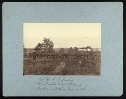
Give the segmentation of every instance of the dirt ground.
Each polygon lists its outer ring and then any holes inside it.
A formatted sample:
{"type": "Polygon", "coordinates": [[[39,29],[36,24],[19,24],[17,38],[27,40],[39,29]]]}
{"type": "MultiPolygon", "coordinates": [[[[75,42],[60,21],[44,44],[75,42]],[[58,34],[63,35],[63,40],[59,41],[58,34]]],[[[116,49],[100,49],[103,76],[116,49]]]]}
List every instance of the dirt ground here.
{"type": "Polygon", "coordinates": [[[100,66],[101,62],[100,58],[94,59],[43,59],[41,58],[37,59],[35,63],[33,61],[31,58],[24,58],[23,73],[23,75],[100,75],[100,66]]]}

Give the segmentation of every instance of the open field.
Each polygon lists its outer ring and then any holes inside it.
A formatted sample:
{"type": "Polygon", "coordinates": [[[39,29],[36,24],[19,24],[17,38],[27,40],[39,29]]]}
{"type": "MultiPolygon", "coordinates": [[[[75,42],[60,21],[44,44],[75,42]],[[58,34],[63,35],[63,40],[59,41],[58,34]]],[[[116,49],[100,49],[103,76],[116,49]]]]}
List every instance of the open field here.
{"type": "Polygon", "coordinates": [[[99,58],[93,59],[45,59],[39,58],[35,61],[37,62],[33,62],[32,58],[24,58],[23,74],[26,75],[100,75],[100,66],[101,62],[100,57],[99,58]]]}

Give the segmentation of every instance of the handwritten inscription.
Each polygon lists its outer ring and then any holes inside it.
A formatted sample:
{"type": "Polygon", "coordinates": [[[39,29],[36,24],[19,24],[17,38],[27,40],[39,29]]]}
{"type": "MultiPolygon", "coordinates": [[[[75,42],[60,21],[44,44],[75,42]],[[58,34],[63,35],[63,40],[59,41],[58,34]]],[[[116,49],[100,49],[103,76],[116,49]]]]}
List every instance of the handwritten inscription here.
{"type": "Polygon", "coordinates": [[[44,90],[42,91],[49,90],[56,90],[61,91],[59,90],[63,91],[61,90],[65,91],[66,90],[72,91],[77,90],[84,90],[86,89],[82,87],[84,86],[80,85],[82,84],[78,82],[80,81],[75,81],[71,78],[73,77],[66,78],[66,77],[61,78],[63,77],[42,77],[38,80],[40,81],[36,83],[37,87],[37,90],[44,90]]]}

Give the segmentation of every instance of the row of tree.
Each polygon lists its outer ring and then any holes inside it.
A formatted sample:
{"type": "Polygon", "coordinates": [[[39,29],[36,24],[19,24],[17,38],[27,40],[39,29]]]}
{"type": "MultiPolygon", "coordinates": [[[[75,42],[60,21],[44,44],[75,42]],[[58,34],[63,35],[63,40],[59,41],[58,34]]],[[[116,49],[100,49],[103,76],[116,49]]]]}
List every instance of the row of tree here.
{"type": "MultiPolygon", "coordinates": [[[[34,49],[34,50],[47,53],[53,53],[54,52],[55,54],[53,47],[54,47],[54,43],[50,40],[50,37],[49,39],[45,38],[43,39],[43,43],[38,43],[34,49]]],[[[78,53],[79,52],[79,48],[75,47],[74,48],[70,47],[69,49],[60,48],[60,50],[58,50],[58,52],[63,53],[78,53]]],[[[80,49],[85,49],[87,49],[85,50],[90,49],[92,51],[93,51],[91,47],[89,46],[85,47],[85,48],[84,47],[80,49]]],[[[25,52],[26,50],[24,46],[23,44],[24,50],[25,52]]]]}
{"type": "Polygon", "coordinates": [[[71,46],[70,48],[66,50],[66,49],[63,48],[59,49],[60,54],[61,53],[66,53],[64,52],[71,53],[78,53],[78,50],[80,50],[76,47],[72,48],[71,46]]]}

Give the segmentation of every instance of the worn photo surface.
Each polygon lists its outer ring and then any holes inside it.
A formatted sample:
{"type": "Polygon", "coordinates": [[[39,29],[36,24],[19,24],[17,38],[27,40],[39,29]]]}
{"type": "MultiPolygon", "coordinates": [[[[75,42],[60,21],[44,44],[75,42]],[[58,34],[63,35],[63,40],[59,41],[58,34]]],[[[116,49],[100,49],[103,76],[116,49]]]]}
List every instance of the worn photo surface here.
{"type": "Polygon", "coordinates": [[[100,75],[101,59],[101,23],[24,23],[23,26],[23,75],[100,75]]]}

